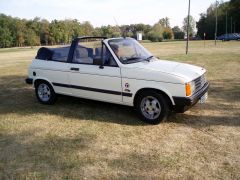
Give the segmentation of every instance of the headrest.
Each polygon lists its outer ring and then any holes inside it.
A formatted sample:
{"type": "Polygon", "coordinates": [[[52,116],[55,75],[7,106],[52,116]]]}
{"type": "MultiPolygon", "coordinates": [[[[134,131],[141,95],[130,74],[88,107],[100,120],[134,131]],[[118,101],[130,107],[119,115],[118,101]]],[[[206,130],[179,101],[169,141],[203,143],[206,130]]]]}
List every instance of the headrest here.
{"type": "Polygon", "coordinates": [[[88,52],[86,48],[77,48],[75,54],[76,52],[76,58],[87,58],[88,56],[88,52]]]}

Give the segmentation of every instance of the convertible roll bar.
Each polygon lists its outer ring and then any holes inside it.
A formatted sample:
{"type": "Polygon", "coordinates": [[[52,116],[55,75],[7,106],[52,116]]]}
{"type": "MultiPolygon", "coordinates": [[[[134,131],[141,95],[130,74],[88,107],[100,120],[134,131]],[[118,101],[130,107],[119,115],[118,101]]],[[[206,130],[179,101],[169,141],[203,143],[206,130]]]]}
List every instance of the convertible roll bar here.
{"type": "Polygon", "coordinates": [[[67,62],[71,62],[73,58],[74,51],[77,46],[79,41],[85,39],[107,39],[107,37],[99,36],[81,36],[83,37],[78,37],[76,38],[72,41],[68,56],[67,62]]]}
{"type": "Polygon", "coordinates": [[[95,39],[93,38],[98,39],[107,39],[107,37],[101,36],[80,36],[82,37],[78,37],[73,40],[76,41],[74,40],[88,39],[95,39]]]}

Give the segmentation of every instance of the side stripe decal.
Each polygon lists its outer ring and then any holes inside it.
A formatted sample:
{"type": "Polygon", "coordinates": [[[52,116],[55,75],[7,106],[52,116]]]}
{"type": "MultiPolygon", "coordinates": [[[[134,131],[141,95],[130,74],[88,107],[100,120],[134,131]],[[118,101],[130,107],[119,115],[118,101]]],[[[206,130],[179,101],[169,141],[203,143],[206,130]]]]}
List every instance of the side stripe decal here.
{"type": "Polygon", "coordinates": [[[81,86],[71,85],[67,84],[55,83],[51,83],[55,86],[70,88],[83,90],[97,92],[103,93],[116,95],[120,95],[128,97],[132,97],[132,93],[128,93],[116,91],[108,90],[93,88],[81,86]]]}

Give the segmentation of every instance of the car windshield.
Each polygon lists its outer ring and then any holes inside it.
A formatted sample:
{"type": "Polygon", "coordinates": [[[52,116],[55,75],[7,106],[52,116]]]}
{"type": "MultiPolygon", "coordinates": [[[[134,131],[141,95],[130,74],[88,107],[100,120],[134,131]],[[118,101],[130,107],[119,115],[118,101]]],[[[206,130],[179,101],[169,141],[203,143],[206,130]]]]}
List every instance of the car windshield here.
{"type": "Polygon", "coordinates": [[[134,39],[130,38],[125,38],[123,39],[113,39],[108,41],[109,44],[111,48],[122,63],[125,64],[133,63],[141,61],[149,60],[154,57],[152,55],[152,54],[145,49],[139,42],[134,39]]]}

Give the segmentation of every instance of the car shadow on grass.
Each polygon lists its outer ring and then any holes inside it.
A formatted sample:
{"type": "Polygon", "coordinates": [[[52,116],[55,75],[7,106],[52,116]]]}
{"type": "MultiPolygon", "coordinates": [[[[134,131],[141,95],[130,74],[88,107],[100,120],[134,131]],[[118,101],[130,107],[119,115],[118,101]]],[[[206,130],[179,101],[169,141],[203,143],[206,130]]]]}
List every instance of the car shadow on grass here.
{"type": "Polygon", "coordinates": [[[36,128],[35,129],[31,129],[12,132],[6,131],[8,130],[1,129],[0,134],[0,147],[1,151],[0,156],[0,179],[50,179],[55,176],[59,176],[63,178],[69,174],[76,168],[78,168],[78,174],[84,174],[84,168],[89,165],[92,165],[94,162],[91,158],[87,153],[96,140],[96,135],[91,134],[84,132],[80,132],[77,136],[73,137],[63,137],[52,133],[44,134],[44,132],[42,129],[36,128]],[[45,135],[38,136],[39,134],[43,134],[45,135]]]}
{"type": "MultiPolygon", "coordinates": [[[[61,116],[65,118],[70,118],[78,120],[89,120],[119,124],[134,126],[146,126],[149,125],[139,120],[133,108],[131,107],[113,104],[90,100],[64,96],[60,96],[55,105],[41,105],[36,99],[33,88],[32,88],[24,83],[25,77],[23,76],[2,76],[0,82],[0,95],[1,99],[0,114],[2,115],[10,113],[17,113],[23,116],[26,115],[37,114],[39,113],[44,114],[44,113],[61,116]]],[[[166,123],[170,122],[179,123],[195,126],[223,125],[228,126],[239,126],[240,121],[238,115],[230,116],[215,116],[211,114],[202,114],[196,113],[196,115],[180,114],[172,113],[166,123]]],[[[228,86],[227,90],[223,88],[225,81],[231,84],[230,80],[220,81],[210,83],[212,84],[209,91],[209,96],[228,102],[235,102],[237,97],[239,97],[239,84],[232,82],[233,86],[228,86]],[[216,87],[220,90],[216,91],[216,87]]],[[[217,105],[213,102],[206,104],[205,108],[200,108],[200,111],[215,110],[219,110],[223,107],[228,108],[236,113],[238,109],[231,109],[227,106],[223,104],[217,105]]],[[[198,107],[194,107],[192,111],[198,107]]]]}
{"type": "Polygon", "coordinates": [[[28,116],[32,114],[43,114],[45,113],[64,117],[65,118],[70,118],[78,120],[89,120],[119,124],[135,126],[147,126],[147,124],[139,120],[135,112],[134,108],[126,106],[119,105],[97,101],[90,100],[79,98],[64,96],[59,96],[57,102],[53,105],[44,105],[39,103],[36,99],[34,89],[30,86],[25,83],[25,76],[5,76],[1,77],[0,86],[0,95],[1,99],[0,114],[2,115],[10,113],[17,113],[20,115],[24,116],[24,115],[28,116]]]}
{"type": "Polygon", "coordinates": [[[0,179],[79,179],[79,177],[89,177],[90,179],[94,178],[107,179],[111,176],[113,179],[121,177],[121,179],[147,179],[151,178],[156,179],[160,175],[158,174],[152,173],[160,170],[164,172],[176,165],[182,158],[179,153],[169,154],[161,154],[158,152],[147,154],[141,151],[127,152],[120,153],[120,156],[113,157],[106,155],[112,152],[112,149],[106,149],[93,145],[98,142],[97,135],[85,132],[81,132],[75,136],[65,136],[57,135],[52,132],[46,133],[44,129],[36,128],[27,129],[27,130],[11,131],[0,128],[0,147],[1,151],[0,156],[0,179]],[[106,167],[112,171],[108,172],[114,174],[105,174],[106,167]],[[97,168],[99,171],[95,172],[97,168]],[[149,174],[145,172],[152,172],[149,174]],[[119,172],[116,174],[113,172],[119,172]]]}

